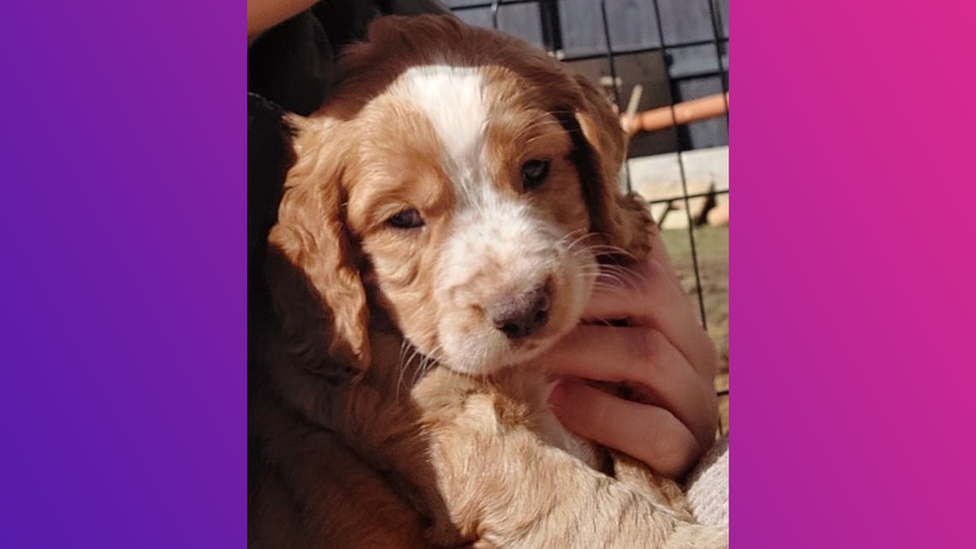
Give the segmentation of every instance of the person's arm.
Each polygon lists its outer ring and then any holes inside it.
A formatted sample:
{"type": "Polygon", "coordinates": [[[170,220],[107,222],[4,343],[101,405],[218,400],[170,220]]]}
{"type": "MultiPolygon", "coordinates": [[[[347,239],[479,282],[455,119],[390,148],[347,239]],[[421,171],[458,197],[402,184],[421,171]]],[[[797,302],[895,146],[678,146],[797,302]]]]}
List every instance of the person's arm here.
{"type": "Polygon", "coordinates": [[[247,0],[247,23],[248,45],[249,47],[263,32],[314,5],[319,0],[247,0]]]}
{"type": "Polygon", "coordinates": [[[551,373],[563,376],[550,398],[550,405],[562,423],[572,431],[645,462],[661,474],[677,478],[687,472],[713,443],[717,424],[717,397],[712,384],[719,360],[716,348],[700,323],[695,310],[676,277],[662,241],[655,238],[652,256],[642,264],[634,267],[632,275],[602,277],[584,314],[584,319],[627,320],[627,327],[583,323],[536,362],[551,373]],[[583,383],[582,378],[622,384],[632,391],[635,400],[622,399],[583,383]]]}

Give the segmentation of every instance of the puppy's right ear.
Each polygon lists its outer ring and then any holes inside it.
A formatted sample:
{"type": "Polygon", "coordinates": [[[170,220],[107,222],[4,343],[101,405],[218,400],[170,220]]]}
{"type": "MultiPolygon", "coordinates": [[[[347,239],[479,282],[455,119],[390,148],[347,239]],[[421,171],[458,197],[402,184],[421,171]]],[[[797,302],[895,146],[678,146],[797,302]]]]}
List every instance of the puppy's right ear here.
{"type": "Polygon", "coordinates": [[[367,329],[369,321],[366,296],[356,261],[356,251],[348,236],[344,222],[343,162],[347,153],[340,121],[328,119],[305,119],[289,114],[286,120],[296,131],[294,142],[296,162],[287,174],[277,222],[269,236],[268,278],[274,306],[286,344],[285,351],[295,364],[306,370],[338,381],[360,377],[369,365],[370,353],[367,329]]]}
{"type": "Polygon", "coordinates": [[[573,75],[583,100],[576,108],[575,118],[589,147],[588,159],[592,161],[591,171],[596,172],[595,181],[584,182],[584,193],[591,215],[592,231],[605,236],[608,240],[607,244],[623,250],[637,259],[643,259],[650,251],[652,234],[657,228],[643,199],[635,193],[624,194],[619,186],[617,177],[626,158],[627,140],[619,120],[607,99],[591,81],[582,75],[573,75]]]}

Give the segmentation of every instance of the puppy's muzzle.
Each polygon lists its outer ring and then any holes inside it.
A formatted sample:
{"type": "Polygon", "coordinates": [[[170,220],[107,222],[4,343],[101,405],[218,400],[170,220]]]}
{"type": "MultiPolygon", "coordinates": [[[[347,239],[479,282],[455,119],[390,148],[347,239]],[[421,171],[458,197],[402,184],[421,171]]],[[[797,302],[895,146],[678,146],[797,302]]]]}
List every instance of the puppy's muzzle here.
{"type": "Polygon", "coordinates": [[[547,283],[531,291],[524,293],[513,298],[500,301],[486,308],[486,314],[491,322],[510,339],[515,340],[527,337],[539,331],[548,321],[551,302],[551,293],[550,284],[547,283]]]}

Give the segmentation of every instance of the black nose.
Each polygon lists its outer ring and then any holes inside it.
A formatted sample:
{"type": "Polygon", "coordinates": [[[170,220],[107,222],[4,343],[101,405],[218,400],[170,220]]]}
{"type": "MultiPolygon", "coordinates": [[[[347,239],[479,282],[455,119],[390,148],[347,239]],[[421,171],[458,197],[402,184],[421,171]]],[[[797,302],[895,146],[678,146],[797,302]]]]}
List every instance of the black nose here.
{"type": "Polygon", "coordinates": [[[550,304],[550,298],[548,286],[544,285],[532,291],[522,294],[513,299],[497,303],[486,311],[490,320],[494,323],[495,327],[504,333],[511,339],[517,339],[526,337],[536,332],[547,323],[550,304]]]}

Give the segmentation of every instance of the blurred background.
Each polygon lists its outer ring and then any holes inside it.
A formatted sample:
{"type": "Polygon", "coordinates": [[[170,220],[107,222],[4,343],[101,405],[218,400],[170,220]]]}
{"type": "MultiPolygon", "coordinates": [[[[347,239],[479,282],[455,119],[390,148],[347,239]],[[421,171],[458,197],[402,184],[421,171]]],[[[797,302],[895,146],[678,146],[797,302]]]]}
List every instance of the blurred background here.
{"type": "Polygon", "coordinates": [[[720,432],[728,433],[728,197],[729,193],[728,108],[728,0],[441,0],[468,24],[497,29],[525,39],[593,80],[616,107],[631,135],[627,163],[621,175],[620,186],[641,193],[659,225],[683,284],[701,314],[701,320],[718,347],[721,361],[714,385],[720,398],[720,432]]]}

